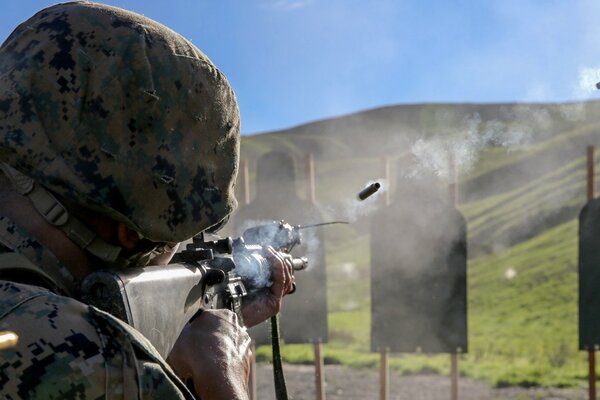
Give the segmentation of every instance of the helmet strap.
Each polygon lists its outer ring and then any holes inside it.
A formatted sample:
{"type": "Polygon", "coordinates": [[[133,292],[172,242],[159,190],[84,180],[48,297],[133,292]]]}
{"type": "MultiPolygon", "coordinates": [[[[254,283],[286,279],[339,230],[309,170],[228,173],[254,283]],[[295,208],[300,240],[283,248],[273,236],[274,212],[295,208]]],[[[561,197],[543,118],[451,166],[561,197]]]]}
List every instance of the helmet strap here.
{"type": "Polygon", "coordinates": [[[102,260],[106,262],[113,263],[118,259],[121,251],[121,247],[109,244],[98,236],[96,232],[87,227],[84,223],[69,213],[62,203],[51,193],[32,179],[13,168],[5,163],[0,163],[0,168],[11,181],[16,189],[20,194],[28,197],[39,214],[50,224],[62,230],[68,238],[80,247],[102,260]]]}

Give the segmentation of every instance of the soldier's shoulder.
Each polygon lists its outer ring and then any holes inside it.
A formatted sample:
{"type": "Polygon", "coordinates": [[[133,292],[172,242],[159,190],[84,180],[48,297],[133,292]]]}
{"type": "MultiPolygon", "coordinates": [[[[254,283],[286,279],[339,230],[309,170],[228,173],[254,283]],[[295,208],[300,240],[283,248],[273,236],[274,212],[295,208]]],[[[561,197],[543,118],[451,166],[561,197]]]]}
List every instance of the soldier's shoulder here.
{"type": "Polygon", "coordinates": [[[126,398],[137,398],[144,393],[163,393],[169,398],[183,398],[180,383],[163,361],[155,355],[141,334],[110,315],[71,298],[55,294],[45,289],[29,285],[0,281],[0,330],[8,329],[19,334],[19,342],[15,348],[4,352],[0,366],[5,379],[0,379],[0,393],[10,393],[15,398],[104,398],[108,387],[112,394],[126,398]]]}

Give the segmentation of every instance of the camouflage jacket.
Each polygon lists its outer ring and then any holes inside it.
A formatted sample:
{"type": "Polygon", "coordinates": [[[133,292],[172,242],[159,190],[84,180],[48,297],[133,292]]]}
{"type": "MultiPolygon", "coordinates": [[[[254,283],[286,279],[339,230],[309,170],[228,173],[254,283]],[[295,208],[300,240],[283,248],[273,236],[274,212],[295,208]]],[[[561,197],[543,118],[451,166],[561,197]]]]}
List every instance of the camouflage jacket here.
{"type": "Polygon", "coordinates": [[[19,341],[16,347],[0,352],[0,399],[190,399],[194,398],[152,346],[139,332],[110,315],[57,292],[67,293],[72,290],[74,283],[68,272],[52,254],[39,243],[5,218],[0,217],[0,274],[8,261],[13,271],[19,270],[19,265],[15,265],[15,260],[22,260],[24,274],[32,270],[32,265],[38,265],[45,282],[51,282],[49,289],[10,281],[0,281],[0,330],[9,330],[18,333],[19,341]]]}

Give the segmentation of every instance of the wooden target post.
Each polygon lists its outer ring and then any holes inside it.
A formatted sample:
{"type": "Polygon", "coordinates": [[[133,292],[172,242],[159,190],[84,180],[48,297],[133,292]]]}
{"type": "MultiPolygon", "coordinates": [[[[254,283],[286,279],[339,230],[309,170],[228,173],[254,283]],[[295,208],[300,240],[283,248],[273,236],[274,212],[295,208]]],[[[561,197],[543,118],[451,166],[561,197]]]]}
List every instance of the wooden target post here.
{"type": "Polygon", "coordinates": [[[588,360],[589,372],[588,376],[589,390],[589,400],[596,400],[596,371],[595,362],[596,364],[595,357],[595,349],[588,351],[588,360]]]}
{"type": "Polygon", "coordinates": [[[388,349],[383,349],[380,354],[380,400],[388,400],[389,398],[389,353],[388,349]]]}
{"type": "Polygon", "coordinates": [[[315,382],[316,400],[325,400],[326,397],[325,392],[324,365],[324,361],[322,343],[318,341],[314,343],[314,351],[315,373],[315,382]]]}
{"type": "MultiPolygon", "coordinates": [[[[249,394],[250,400],[258,400],[257,393],[257,379],[256,356],[256,348],[254,340],[251,345],[251,351],[252,351],[250,368],[249,385],[249,394]]],[[[250,202],[250,188],[249,169],[247,160],[242,160],[240,164],[242,183],[242,200],[244,205],[248,205],[250,202]]]]}
{"type": "Polygon", "coordinates": [[[587,200],[593,200],[595,197],[595,146],[588,146],[587,151],[587,200]]]}
{"type": "MultiPolygon", "coordinates": [[[[389,370],[389,349],[385,348],[380,350],[380,400],[388,400],[390,391],[389,388],[389,379],[390,375],[389,370]]],[[[391,177],[391,162],[389,157],[383,157],[382,159],[384,178],[389,187],[391,177]]],[[[388,187],[381,199],[382,206],[389,206],[391,203],[390,188],[388,187]]]]}
{"type": "Polygon", "coordinates": [[[316,203],[315,182],[315,178],[314,157],[312,153],[307,153],[305,157],[305,168],[306,196],[306,200],[314,204],[316,203]]]}
{"type": "MultiPolygon", "coordinates": [[[[244,206],[250,204],[250,183],[248,162],[245,160],[240,160],[240,172],[241,202],[244,206]]],[[[249,376],[248,391],[250,400],[258,400],[257,395],[257,380],[256,357],[256,349],[254,340],[251,345],[251,349],[252,355],[251,355],[249,376]]]]}
{"type": "Polygon", "coordinates": [[[451,400],[458,400],[458,387],[460,372],[459,374],[458,361],[458,353],[452,353],[451,356],[451,400]]]}
{"type": "Polygon", "coordinates": [[[457,208],[458,202],[458,175],[454,157],[451,153],[449,153],[448,164],[448,182],[449,180],[448,189],[448,198],[451,205],[457,208]]]}
{"type": "MultiPolygon", "coordinates": [[[[594,146],[587,146],[587,200],[590,201],[595,198],[595,150],[594,146]]],[[[596,400],[596,355],[595,348],[590,348],[588,351],[588,367],[589,371],[588,376],[588,386],[589,400],[596,400]]]]}
{"type": "Polygon", "coordinates": [[[240,162],[240,167],[241,189],[241,199],[243,205],[248,205],[250,202],[250,187],[249,170],[248,163],[245,159],[240,162]]]}
{"type": "Polygon", "coordinates": [[[383,198],[384,206],[389,206],[391,203],[391,157],[384,157],[383,160],[384,174],[385,184],[388,186],[384,188],[383,198]]]}
{"type": "MultiPolygon", "coordinates": [[[[325,400],[325,377],[324,364],[323,347],[322,342],[320,340],[313,342],[315,372],[315,382],[316,400],[325,400]]],[[[306,199],[314,205],[316,202],[314,157],[312,153],[307,153],[305,157],[305,171],[306,193],[306,199]]]]}
{"type": "MultiPolygon", "coordinates": [[[[449,202],[456,208],[458,204],[458,186],[457,171],[453,156],[450,154],[449,161],[449,181],[448,190],[449,202]]],[[[459,386],[459,379],[460,375],[458,363],[458,351],[451,353],[450,358],[451,366],[450,370],[451,386],[451,400],[458,400],[459,386]]]]}

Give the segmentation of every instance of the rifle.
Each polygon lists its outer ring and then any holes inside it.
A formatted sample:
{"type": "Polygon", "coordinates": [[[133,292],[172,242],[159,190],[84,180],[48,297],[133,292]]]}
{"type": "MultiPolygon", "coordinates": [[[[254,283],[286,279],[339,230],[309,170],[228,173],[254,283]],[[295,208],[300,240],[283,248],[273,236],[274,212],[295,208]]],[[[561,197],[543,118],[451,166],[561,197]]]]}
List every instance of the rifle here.
{"type": "Polygon", "coordinates": [[[108,270],[97,271],[85,277],[81,286],[81,297],[84,302],[97,307],[123,320],[143,334],[154,346],[162,356],[166,358],[186,324],[202,309],[231,309],[242,321],[241,307],[243,298],[270,287],[271,265],[264,255],[265,246],[270,246],[286,254],[295,271],[305,269],[309,264],[305,257],[295,258],[288,254],[294,246],[301,243],[300,230],[311,226],[290,225],[282,221],[274,222],[249,228],[238,238],[221,238],[203,232],[196,236],[186,249],[174,256],[169,265],[149,266],[118,271],[108,270]]]}
{"type": "MultiPolygon", "coordinates": [[[[202,309],[231,309],[243,322],[242,309],[242,299],[270,286],[271,268],[269,262],[264,256],[265,247],[270,246],[286,255],[294,270],[303,270],[309,265],[306,257],[295,258],[289,254],[294,246],[301,243],[301,229],[340,223],[349,224],[345,221],[336,221],[307,225],[289,225],[283,221],[270,223],[249,228],[237,239],[227,238],[223,239],[204,233],[197,235],[184,251],[175,255],[167,266],[151,266],[120,271],[97,271],[85,277],[81,286],[81,299],[88,304],[95,306],[119,318],[138,330],[151,342],[162,357],[167,357],[185,326],[202,309]]],[[[278,317],[274,315],[271,319],[276,399],[288,399],[283,375],[279,345],[278,317]]],[[[380,186],[377,182],[360,192],[359,199],[364,200],[378,190],[380,186]]]]}

